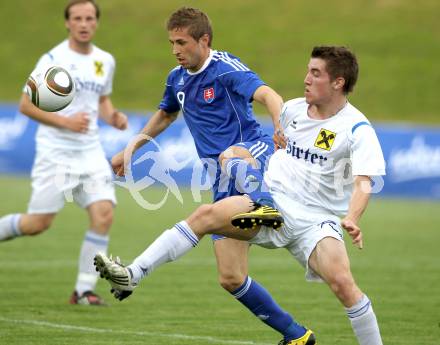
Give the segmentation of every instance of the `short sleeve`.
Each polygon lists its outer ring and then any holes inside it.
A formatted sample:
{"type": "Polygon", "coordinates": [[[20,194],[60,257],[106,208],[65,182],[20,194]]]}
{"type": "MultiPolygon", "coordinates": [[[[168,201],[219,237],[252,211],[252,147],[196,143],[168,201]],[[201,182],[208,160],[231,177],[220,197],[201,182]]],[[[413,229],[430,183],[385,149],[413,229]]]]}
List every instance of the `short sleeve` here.
{"type": "Polygon", "coordinates": [[[355,176],[363,175],[368,176],[374,176],[385,175],[385,162],[380,144],[376,134],[372,126],[367,122],[360,122],[354,125],[351,131],[351,147],[352,169],[352,175],[355,176]]]}
{"type": "Polygon", "coordinates": [[[109,61],[109,66],[107,79],[104,85],[103,92],[102,90],[101,96],[107,96],[111,94],[112,93],[112,89],[113,81],[115,70],[115,60],[112,55],[109,61]]]}
{"type": "Polygon", "coordinates": [[[180,110],[180,106],[177,99],[175,94],[174,93],[174,89],[172,85],[172,79],[173,81],[172,73],[170,73],[167,79],[163,96],[158,108],[163,110],[168,113],[172,113],[176,112],[180,110]]]}
{"type": "Polygon", "coordinates": [[[240,95],[250,102],[252,101],[255,91],[261,86],[266,85],[259,77],[255,72],[248,70],[244,71],[238,70],[228,72],[220,76],[223,85],[235,93],[240,95]]]}

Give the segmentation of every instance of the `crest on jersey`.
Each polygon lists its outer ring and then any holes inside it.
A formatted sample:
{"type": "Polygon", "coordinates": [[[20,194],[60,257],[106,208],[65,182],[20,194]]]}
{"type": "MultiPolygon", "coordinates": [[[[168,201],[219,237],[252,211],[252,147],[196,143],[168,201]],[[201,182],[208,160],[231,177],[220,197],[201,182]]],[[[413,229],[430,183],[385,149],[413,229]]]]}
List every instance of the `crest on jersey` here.
{"type": "Polygon", "coordinates": [[[211,88],[206,89],[203,91],[203,95],[205,102],[210,103],[214,100],[215,96],[214,88],[213,87],[209,87],[211,88]]]}
{"type": "Polygon", "coordinates": [[[336,133],[332,132],[332,131],[321,128],[315,142],[314,146],[325,150],[330,151],[335,139],[336,135],[336,133]]]}
{"type": "Polygon", "coordinates": [[[95,73],[98,76],[103,76],[104,74],[103,66],[103,62],[99,61],[94,61],[95,73]]]}

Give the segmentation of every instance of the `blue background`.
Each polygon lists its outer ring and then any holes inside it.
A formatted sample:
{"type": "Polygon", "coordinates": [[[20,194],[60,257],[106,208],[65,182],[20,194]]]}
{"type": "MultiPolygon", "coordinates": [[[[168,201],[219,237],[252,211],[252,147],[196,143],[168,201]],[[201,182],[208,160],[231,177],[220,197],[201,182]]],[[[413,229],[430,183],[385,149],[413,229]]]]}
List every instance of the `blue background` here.
{"type": "MultiPolygon", "coordinates": [[[[384,186],[378,196],[417,198],[440,200],[440,128],[392,124],[382,124],[374,123],[374,127],[381,143],[387,165],[387,174],[384,178],[384,186]]],[[[134,180],[144,179],[144,184],[148,186],[157,182],[151,173],[152,179],[145,178],[155,160],[159,157],[163,164],[162,168],[180,185],[190,185],[194,166],[199,161],[192,138],[181,116],[170,128],[160,135],[155,143],[151,143],[138,151],[134,157],[132,166],[134,180]]],[[[29,176],[35,153],[35,135],[37,127],[36,122],[19,113],[15,104],[0,104],[0,174],[18,175],[29,176]]],[[[125,131],[119,131],[101,122],[101,141],[108,157],[124,149],[127,143],[140,131],[147,121],[148,116],[130,113],[129,120],[129,128],[125,131]]],[[[264,130],[271,134],[273,125],[268,121],[263,121],[264,130]]]]}

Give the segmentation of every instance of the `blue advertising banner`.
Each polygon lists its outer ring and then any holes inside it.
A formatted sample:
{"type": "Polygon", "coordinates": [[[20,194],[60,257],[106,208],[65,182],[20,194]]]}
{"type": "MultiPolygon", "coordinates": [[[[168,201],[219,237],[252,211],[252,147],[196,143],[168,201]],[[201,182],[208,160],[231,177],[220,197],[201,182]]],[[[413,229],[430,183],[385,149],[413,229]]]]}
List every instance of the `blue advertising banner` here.
{"type": "Polygon", "coordinates": [[[380,195],[387,195],[399,197],[414,197],[440,200],[440,128],[431,128],[415,126],[391,125],[374,126],[382,146],[387,165],[387,174],[384,178],[384,185],[380,195]]]}
{"type": "MultiPolygon", "coordinates": [[[[387,174],[384,178],[383,188],[378,196],[417,198],[440,200],[440,127],[433,128],[414,126],[374,124],[387,162],[387,174]]],[[[167,187],[170,192],[180,199],[177,185],[198,185],[199,191],[193,191],[194,200],[199,199],[198,192],[209,189],[210,184],[206,177],[206,168],[211,162],[201,162],[198,158],[192,137],[182,118],[178,118],[165,132],[134,155],[131,166],[132,170],[130,177],[132,183],[140,190],[159,182],[167,187]]],[[[1,104],[0,109],[0,174],[19,175],[29,176],[35,154],[35,135],[38,123],[19,113],[16,104],[1,104]]],[[[130,114],[128,130],[119,131],[101,122],[100,135],[102,144],[108,158],[125,148],[128,142],[138,134],[147,121],[147,115],[130,114]]],[[[266,131],[271,134],[272,125],[268,121],[263,123],[266,131]]]]}

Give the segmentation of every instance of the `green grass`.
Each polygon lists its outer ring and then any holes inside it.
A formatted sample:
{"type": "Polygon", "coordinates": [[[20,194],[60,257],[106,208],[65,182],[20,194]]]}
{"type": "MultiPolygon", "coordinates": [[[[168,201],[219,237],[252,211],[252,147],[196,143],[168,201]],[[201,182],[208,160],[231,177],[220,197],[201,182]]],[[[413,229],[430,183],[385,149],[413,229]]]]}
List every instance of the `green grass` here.
{"type": "MultiPolygon", "coordinates": [[[[327,0],[305,1],[281,0],[274,2],[264,0],[242,1],[229,0],[217,1],[171,0],[158,2],[137,0],[126,2],[107,0],[100,1],[103,13],[96,41],[98,45],[114,54],[117,60],[117,67],[113,99],[120,109],[155,109],[161,98],[167,72],[177,64],[171,54],[164,24],[170,13],[182,5],[199,7],[208,13],[214,25],[214,48],[228,51],[239,56],[286,99],[302,96],[302,84],[311,48],[319,44],[348,45],[357,53],[361,68],[359,83],[351,99],[371,120],[423,122],[439,124],[438,86],[440,79],[440,37],[438,29],[438,17],[440,2],[436,0],[411,1],[407,0],[327,0]]],[[[17,0],[2,2],[0,10],[0,31],[6,35],[0,46],[0,66],[3,66],[0,87],[0,100],[17,101],[23,84],[38,57],[66,37],[62,14],[64,3],[56,0],[42,0],[35,2],[17,0]]],[[[257,108],[257,113],[265,113],[261,108],[257,108]]]]}
{"type": "MultiPolygon", "coordinates": [[[[271,345],[277,342],[279,336],[251,315],[218,286],[216,279],[216,267],[210,239],[205,239],[199,247],[177,262],[160,267],[150,278],[144,280],[133,296],[121,303],[111,299],[106,281],[99,282],[98,290],[112,305],[107,308],[71,306],[66,303],[75,281],[79,248],[87,223],[86,215],[74,205],[68,204],[47,233],[33,238],[22,238],[0,244],[0,344],[17,345],[141,345],[179,344],[185,345],[228,344],[232,345],[249,344],[271,345]]],[[[440,214],[436,203],[374,199],[362,222],[365,239],[365,249],[360,251],[348,245],[352,262],[352,269],[359,284],[373,300],[385,343],[394,345],[413,344],[438,345],[440,336],[439,319],[440,301],[440,259],[438,254],[440,214]]],[[[285,250],[268,250],[252,247],[250,261],[250,275],[268,288],[280,304],[317,333],[320,344],[353,345],[355,341],[344,311],[325,285],[305,283],[302,269],[285,250]]],[[[195,206],[188,191],[183,192],[184,205],[170,198],[165,207],[157,211],[145,211],[138,206],[126,191],[118,190],[119,201],[111,236],[110,252],[120,255],[126,262],[132,260],[162,231],[188,215],[195,206]]],[[[29,180],[2,176],[0,180],[1,196],[0,215],[13,212],[24,212],[30,193],[29,180]]],[[[150,201],[161,199],[160,189],[153,189],[147,193],[150,201]]]]}

